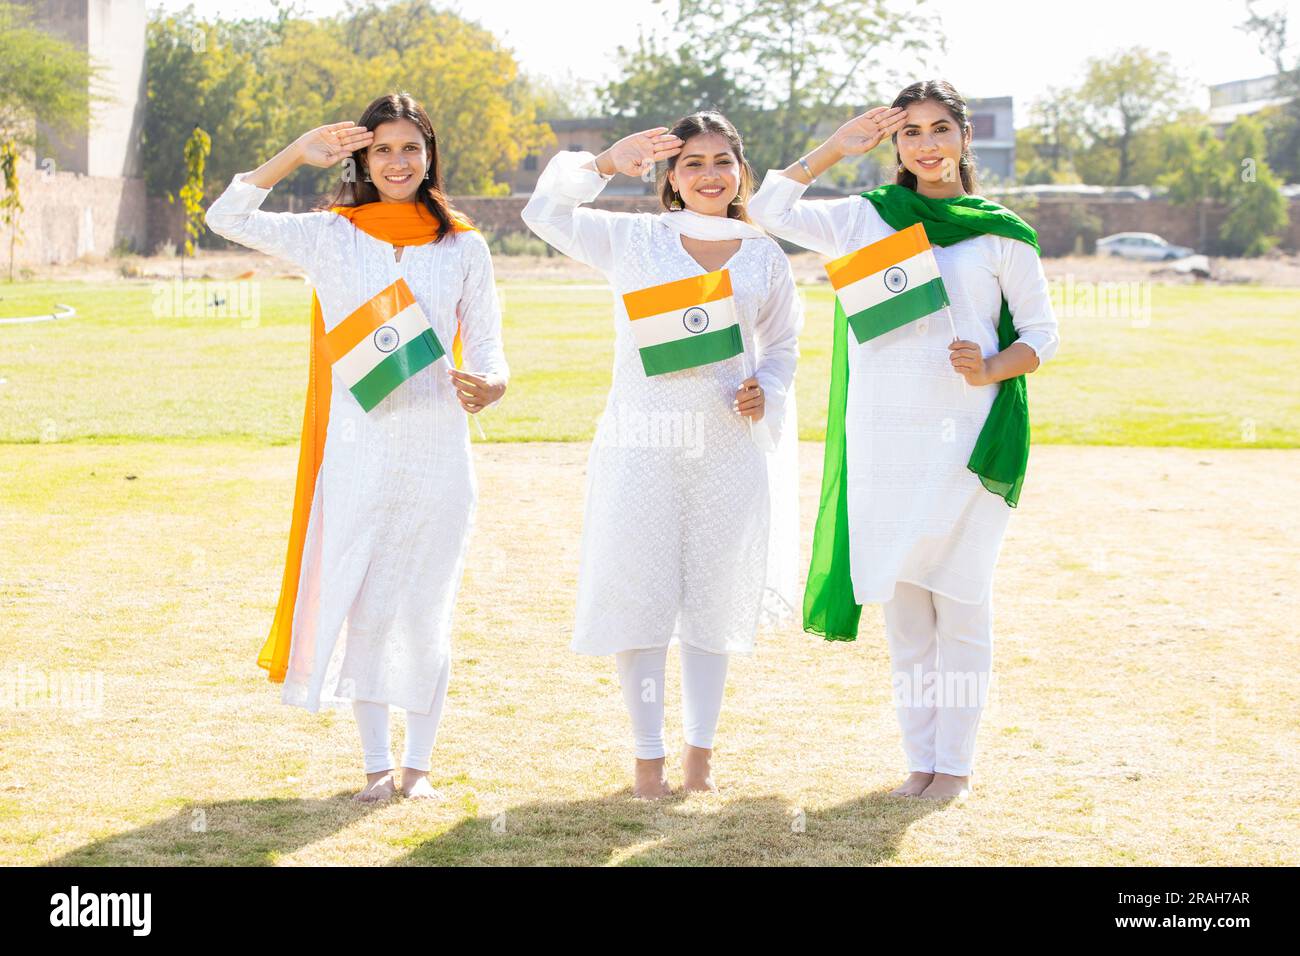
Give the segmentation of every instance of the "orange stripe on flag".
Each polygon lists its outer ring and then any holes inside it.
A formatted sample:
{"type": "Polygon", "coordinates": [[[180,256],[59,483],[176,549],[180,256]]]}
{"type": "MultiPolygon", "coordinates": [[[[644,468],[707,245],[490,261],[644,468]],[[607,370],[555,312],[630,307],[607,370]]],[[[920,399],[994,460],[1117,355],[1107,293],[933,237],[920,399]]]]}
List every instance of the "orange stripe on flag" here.
{"type": "Polygon", "coordinates": [[[930,248],[928,237],[920,221],[872,244],[830,262],[825,267],[833,287],[837,290],[907,259],[930,248]]]}
{"type": "Polygon", "coordinates": [[[332,362],[336,361],[385,323],[415,302],[413,294],[402,277],[362,305],[325,335],[325,348],[332,362]]]}
{"type": "Polygon", "coordinates": [[[634,320],[684,309],[729,297],[733,294],[728,269],[702,275],[626,293],[623,297],[629,319],[634,320]]]}

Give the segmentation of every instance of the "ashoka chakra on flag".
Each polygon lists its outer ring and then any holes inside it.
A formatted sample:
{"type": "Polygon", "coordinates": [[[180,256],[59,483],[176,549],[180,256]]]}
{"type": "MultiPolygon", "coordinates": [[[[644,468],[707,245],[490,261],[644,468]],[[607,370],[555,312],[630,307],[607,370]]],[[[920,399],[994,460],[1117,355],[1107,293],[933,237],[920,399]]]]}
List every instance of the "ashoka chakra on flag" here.
{"type": "Polygon", "coordinates": [[[847,319],[859,344],[948,306],[949,299],[923,224],[919,222],[829,263],[825,267],[847,319]]]}
{"type": "Polygon", "coordinates": [[[404,279],[400,278],[365,303],[325,335],[325,348],[335,371],[367,412],[413,375],[433,363],[445,353],[430,324],[404,279]]]}

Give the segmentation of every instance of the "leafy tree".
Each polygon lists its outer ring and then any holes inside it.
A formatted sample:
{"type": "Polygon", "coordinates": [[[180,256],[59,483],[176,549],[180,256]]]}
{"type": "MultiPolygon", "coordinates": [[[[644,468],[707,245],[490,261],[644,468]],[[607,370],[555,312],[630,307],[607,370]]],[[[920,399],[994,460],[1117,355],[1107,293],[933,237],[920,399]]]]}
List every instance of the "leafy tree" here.
{"type": "Polygon", "coordinates": [[[1258,256],[1268,251],[1276,242],[1288,223],[1288,209],[1277,180],[1265,158],[1265,139],[1262,127],[1254,117],[1242,116],[1224,134],[1223,153],[1228,162],[1224,166],[1232,171],[1222,179],[1222,198],[1228,208],[1228,214],[1219,232],[1221,248],[1229,255],[1258,256]]]}
{"type": "Polygon", "coordinates": [[[1084,182],[1123,185],[1132,183],[1135,155],[1142,131],[1169,121],[1185,110],[1185,99],[1182,82],[1172,67],[1168,54],[1152,52],[1142,47],[1134,47],[1108,56],[1091,58],[1087,63],[1083,82],[1076,92],[1080,124],[1089,142],[1089,149],[1075,160],[1084,182]]]}
{"type": "Polygon", "coordinates": [[[1217,236],[1217,251],[1227,255],[1256,256],[1270,249],[1288,222],[1287,208],[1278,183],[1264,156],[1264,136],[1259,122],[1251,117],[1241,117],[1229,128],[1221,142],[1205,124],[1173,124],[1164,131],[1161,148],[1168,171],[1157,182],[1168,189],[1169,198],[1174,202],[1198,207],[1199,249],[1208,247],[1206,216],[1209,207],[1218,202],[1228,206],[1228,215],[1217,236]]]}
{"type": "Polygon", "coordinates": [[[618,47],[621,77],[601,88],[600,95],[606,113],[615,119],[614,137],[619,138],[649,126],[672,124],[676,119],[702,109],[716,109],[728,117],[744,138],[751,121],[758,113],[757,105],[749,94],[740,87],[722,64],[698,57],[687,45],[674,47],[642,32],[635,47],[618,47]]]}
{"type": "MultiPolygon", "coordinates": [[[[868,103],[892,97],[897,88],[916,78],[883,73],[879,62],[901,56],[920,56],[943,44],[937,23],[922,1],[896,10],[884,0],[686,0],[678,0],[675,27],[684,40],[677,48],[642,38],[637,47],[623,52],[624,77],[602,90],[607,107],[619,117],[664,117],[663,123],[703,105],[713,105],[734,121],[742,135],[761,123],[763,134],[746,139],[746,151],[757,172],[784,165],[814,144],[820,126],[843,119],[868,103]]],[[[853,177],[853,169],[836,171],[853,177]]]]}
{"type": "Polygon", "coordinates": [[[90,107],[106,97],[91,92],[92,85],[103,78],[103,69],[91,65],[87,52],[31,25],[31,13],[27,8],[0,1],[0,139],[12,142],[19,148],[44,146],[43,137],[36,127],[37,118],[50,129],[70,132],[87,129],[90,107]]]}
{"type": "Polygon", "coordinates": [[[1261,52],[1270,58],[1276,70],[1279,96],[1290,97],[1285,104],[1261,111],[1260,118],[1264,122],[1269,165],[1288,182],[1300,182],[1300,55],[1288,64],[1288,12],[1284,6],[1270,12],[1261,8],[1255,0],[1247,0],[1248,18],[1239,28],[1255,37],[1261,52]]]}

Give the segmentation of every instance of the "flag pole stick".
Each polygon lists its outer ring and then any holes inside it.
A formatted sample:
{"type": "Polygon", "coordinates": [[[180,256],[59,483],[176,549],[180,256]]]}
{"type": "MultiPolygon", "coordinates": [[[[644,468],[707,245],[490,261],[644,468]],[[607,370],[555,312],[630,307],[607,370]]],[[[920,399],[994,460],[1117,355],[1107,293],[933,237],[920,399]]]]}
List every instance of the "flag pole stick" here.
{"type": "MultiPolygon", "coordinates": [[[[954,342],[959,339],[949,304],[945,304],[944,311],[948,319],[952,333],[954,342]]],[[[958,373],[962,383],[964,395],[968,394],[969,387],[964,376],[958,373]]]]}
{"type": "MultiPolygon", "coordinates": [[[[752,374],[746,371],[748,369],[748,350],[742,351],[742,371],[745,371],[744,379],[748,379],[752,374]]],[[[753,419],[745,415],[746,420],[748,424],[751,437],[753,432],[753,419]]],[[[743,346],[743,337],[742,344],[743,346]]]]}

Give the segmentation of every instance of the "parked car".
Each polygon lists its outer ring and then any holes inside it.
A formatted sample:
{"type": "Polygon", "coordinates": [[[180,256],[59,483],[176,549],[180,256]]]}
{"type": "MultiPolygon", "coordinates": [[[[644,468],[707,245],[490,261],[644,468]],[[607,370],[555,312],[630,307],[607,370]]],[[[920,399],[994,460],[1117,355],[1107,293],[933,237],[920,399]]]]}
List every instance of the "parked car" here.
{"type": "Polygon", "coordinates": [[[1117,256],[1133,259],[1150,260],[1166,260],[1179,259],[1193,254],[1193,249],[1172,244],[1155,234],[1136,232],[1124,232],[1111,235],[1098,240],[1096,244],[1098,254],[1117,256]]]}

